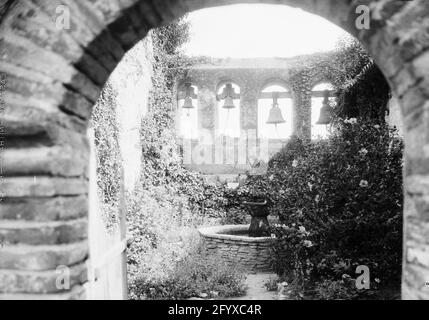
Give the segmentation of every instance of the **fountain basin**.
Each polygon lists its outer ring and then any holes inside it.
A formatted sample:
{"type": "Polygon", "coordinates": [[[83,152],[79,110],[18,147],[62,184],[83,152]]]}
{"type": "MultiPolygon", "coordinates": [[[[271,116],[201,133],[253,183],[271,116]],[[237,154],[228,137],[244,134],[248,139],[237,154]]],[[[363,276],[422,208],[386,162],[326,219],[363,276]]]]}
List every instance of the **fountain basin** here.
{"type": "Polygon", "coordinates": [[[273,242],[272,237],[249,237],[249,229],[250,225],[228,225],[224,226],[217,226],[198,229],[208,251],[220,254],[221,258],[227,263],[238,267],[245,271],[271,271],[271,249],[273,242]]]}

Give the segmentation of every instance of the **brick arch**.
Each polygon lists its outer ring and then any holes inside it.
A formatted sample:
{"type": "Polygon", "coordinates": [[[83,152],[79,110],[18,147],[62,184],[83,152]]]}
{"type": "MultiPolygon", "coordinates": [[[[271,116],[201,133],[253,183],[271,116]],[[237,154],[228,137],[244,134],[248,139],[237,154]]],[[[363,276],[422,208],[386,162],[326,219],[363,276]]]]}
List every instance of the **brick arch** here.
{"type": "Polygon", "coordinates": [[[405,204],[403,283],[403,298],[429,298],[428,287],[423,285],[429,278],[429,245],[427,241],[429,214],[429,175],[427,110],[429,106],[429,46],[428,29],[429,3],[425,0],[405,1],[347,0],[262,0],[99,0],[83,1],[61,0],[38,0],[16,1],[8,1],[0,10],[0,71],[6,80],[3,96],[5,111],[2,116],[8,147],[3,156],[4,179],[1,190],[5,197],[0,209],[0,235],[9,245],[0,250],[0,296],[14,298],[17,293],[32,298],[42,293],[47,298],[70,298],[76,296],[75,292],[58,293],[55,287],[55,265],[72,265],[72,285],[78,288],[85,280],[85,260],[87,253],[87,180],[88,150],[85,132],[88,118],[103,85],[126,51],[144,37],[150,29],[166,24],[188,12],[213,6],[241,3],[260,3],[282,4],[299,7],[329,20],[355,35],[364,45],[380,67],[401,104],[406,133],[405,204]],[[359,4],[369,4],[373,9],[371,30],[358,31],[354,27],[355,7],[359,4]],[[55,26],[56,7],[67,4],[71,11],[71,30],[57,30],[55,26]]]}

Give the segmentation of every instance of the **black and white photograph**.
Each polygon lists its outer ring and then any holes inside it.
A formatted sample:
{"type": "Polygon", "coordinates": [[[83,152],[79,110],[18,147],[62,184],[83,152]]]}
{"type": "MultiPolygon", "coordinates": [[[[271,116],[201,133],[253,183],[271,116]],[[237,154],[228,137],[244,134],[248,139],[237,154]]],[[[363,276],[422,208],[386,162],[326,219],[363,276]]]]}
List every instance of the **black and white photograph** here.
{"type": "Polygon", "coordinates": [[[336,300],[358,301],[429,300],[429,0],[0,0],[0,306],[8,300],[127,300],[139,310],[150,304],[156,317],[171,319],[198,319],[206,317],[275,318],[267,312],[284,312],[291,303],[311,304],[336,300]]]}

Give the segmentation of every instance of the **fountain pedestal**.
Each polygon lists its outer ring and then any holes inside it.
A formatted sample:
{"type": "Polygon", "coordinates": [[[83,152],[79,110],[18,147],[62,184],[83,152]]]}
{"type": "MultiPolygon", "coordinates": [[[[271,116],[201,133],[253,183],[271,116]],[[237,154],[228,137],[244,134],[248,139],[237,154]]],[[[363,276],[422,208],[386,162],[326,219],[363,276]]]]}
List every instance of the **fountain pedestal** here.
{"type": "Polygon", "coordinates": [[[262,202],[243,202],[248,211],[252,218],[251,223],[249,229],[249,237],[264,237],[269,236],[269,223],[267,217],[269,214],[268,205],[266,200],[262,202]]]}

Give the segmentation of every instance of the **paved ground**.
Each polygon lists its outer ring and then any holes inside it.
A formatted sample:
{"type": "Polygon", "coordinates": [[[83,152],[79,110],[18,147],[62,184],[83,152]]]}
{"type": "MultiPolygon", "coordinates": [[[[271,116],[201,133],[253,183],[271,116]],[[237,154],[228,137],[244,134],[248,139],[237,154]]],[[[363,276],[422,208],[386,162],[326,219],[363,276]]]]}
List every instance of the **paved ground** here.
{"type": "Polygon", "coordinates": [[[257,273],[255,274],[249,274],[246,280],[246,283],[248,287],[246,295],[242,297],[227,299],[230,300],[278,300],[278,296],[277,292],[268,292],[264,285],[270,278],[277,278],[277,275],[273,273],[257,273]]]}

